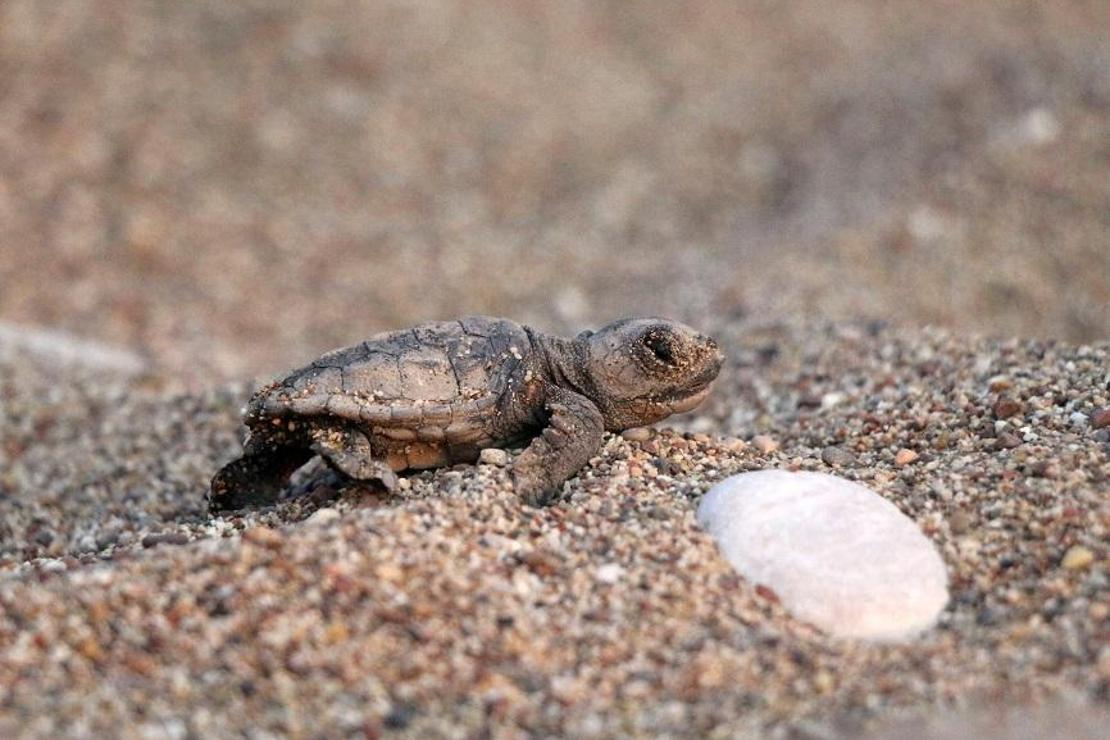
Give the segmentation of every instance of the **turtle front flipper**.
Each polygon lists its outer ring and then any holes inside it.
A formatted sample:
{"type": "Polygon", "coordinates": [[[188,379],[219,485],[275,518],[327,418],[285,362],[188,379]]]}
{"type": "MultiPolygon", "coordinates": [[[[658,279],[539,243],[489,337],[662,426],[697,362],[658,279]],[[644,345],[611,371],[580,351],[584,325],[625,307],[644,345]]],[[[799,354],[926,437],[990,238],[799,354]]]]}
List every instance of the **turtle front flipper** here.
{"type": "Polygon", "coordinates": [[[210,512],[215,513],[270,504],[275,502],[292,473],[305,464],[314,455],[311,450],[299,447],[274,447],[268,449],[250,450],[244,455],[221,468],[213,478],[208,498],[210,512]]]}
{"type": "Polygon", "coordinates": [[[312,450],[320,455],[332,467],[350,478],[361,481],[377,481],[389,492],[394,492],[398,483],[397,476],[387,463],[374,457],[370,441],[364,433],[354,428],[338,427],[320,427],[312,431],[312,450]]]}
{"type": "Polygon", "coordinates": [[[579,471],[599,449],[604,431],[602,414],[593,402],[578,393],[552,386],[548,390],[546,409],[549,414],[548,425],[514,461],[512,476],[515,490],[525,503],[536,506],[547,504],[565,481],[579,471]]]}

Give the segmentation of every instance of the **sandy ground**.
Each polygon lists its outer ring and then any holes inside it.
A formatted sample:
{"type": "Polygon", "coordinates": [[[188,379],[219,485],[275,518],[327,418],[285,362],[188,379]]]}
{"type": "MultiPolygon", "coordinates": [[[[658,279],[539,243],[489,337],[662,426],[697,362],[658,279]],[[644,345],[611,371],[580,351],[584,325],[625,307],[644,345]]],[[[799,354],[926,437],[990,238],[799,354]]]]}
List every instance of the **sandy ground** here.
{"type": "Polygon", "coordinates": [[[1007,736],[1038,725],[1094,735],[1110,697],[1108,521],[1110,364],[1110,5],[1102,0],[955,3],[692,0],[681,4],[432,0],[424,3],[11,1],[0,4],[0,734],[305,735],[399,732],[413,736],[701,734],[960,736],[985,725],[1007,736]],[[633,313],[671,315],[718,335],[731,361],[711,401],[642,443],[613,437],[555,507],[531,511],[511,498],[503,468],[467,467],[414,476],[398,497],[384,498],[308,468],[282,505],[242,517],[209,519],[201,500],[210,474],[239,450],[238,412],[254,383],[378,330],[469,313],[491,313],[567,332],[633,313]],[[768,592],[736,578],[692,519],[699,496],[725,474],[773,466],[827,470],[826,458],[897,504],[938,544],[951,571],[953,599],[938,629],[906,647],[836,643],[786,616],[768,592]],[[900,449],[919,453],[913,464],[894,464],[900,449]]]}
{"type": "Polygon", "coordinates": [[[323,735],[402,729],[418,737],[567,733],[576,736],[790,733],[849,736],[908,716],[941,718],[950,710],[1002,703],[1014,707],[1056,701],[1097,709],[1110,697],[1110,498],[1110,419],[1110,344],[968,341],[938,331],[899,335],[874,325],[734,324],[719,328],[731,367],[707,406],[643,442],[612,437],[554,506],[537,511],[515,501],[503,467],[468,466],[411,476],[395,498],[343,484],[326,471],[308,469],[285,503],[243,516],[207,518],[202,499],[211,470],[236,452],[242,385],[171,396],[136,381],[45,371],[21,356],[1,364],[6,427],[0,638],[0,729],[44,735],[118,732],[323,735]],[[733,472],[770,467],[834,471],[871,486],[913,517],[940,549],[950,571],[952,600],[937,629],[904,647],[870,646],[832,640],[785,615],[770,591],[737,578],[693,519],[695,504],[711,483],[733,472]],[[767,454],[739,439],[759,433],[778,444],[767,454]],[[908,466],[893,462],[902,448],[920,455],[908,466]]]}

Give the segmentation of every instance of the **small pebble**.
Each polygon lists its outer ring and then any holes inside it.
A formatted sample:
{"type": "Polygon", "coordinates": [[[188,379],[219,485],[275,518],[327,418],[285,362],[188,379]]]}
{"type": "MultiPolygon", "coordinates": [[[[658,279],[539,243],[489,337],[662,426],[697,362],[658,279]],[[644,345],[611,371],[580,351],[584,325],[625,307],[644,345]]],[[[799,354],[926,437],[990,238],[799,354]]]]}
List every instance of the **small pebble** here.
{"type": "Polygon", "coordinates": [[[520,561],[536,574],[542,576],[550,576],[556,574],[560,568],[559,560],[555,556],[550,553],[539,550],[530,550],[523,553],[519,556],[520,561]]]}
{"type": "Polygon", "coordinates": [[[143,537],[141,543],[144,548],[148,548],[156,546],[160,544],[175,545],[183,545],[189,542],[188,534],[181,532],[164,533],[150,534],[143,537]]]}
{"type": "Polygon", "coordinates": [[[1000,396],[993,405],[993,409],[994,416],[998,419],[1006,419],[1018,415],[1023,409],[1022,404],[1018,401],[1008,396],[1000,396]]]}
{"type": "Polygon", "coordinates": [[[996,447],[1000,449],[1009,449],[1017,447],[1022,444],[1022,440],[1015,434],[1008,432],[1004,432],[997,437],[995,443],[996,447]]]}
{"type": "Polygon", "coordinates": [[[768,455],[779,449],[779,443],[774,439],[766,435],[757,435],[752,438],[751,442],[761,454],[768,455]]]}
{"type": "Polygon", "coordinates": [[[721,440],[721,447],[730,452],[737,453],[742,452],[748,448],[748,444],[744,440],[734,437],[729,437],[721,440]]]}
{"type": "Polygon", "coordinates": [[[341,518],[341,514],[337,509],[329,507],[324,507],[316,511],[306,519],[305,523],[311,525],[322,526],[341,518]]]}
{"type": "Polygon", "coordinates": [[[649,427],[637,427],[621,431],[621,437],[628,441],[635,442],[642,442],[651,439],[654,435],[654,430],[649,427]]]}
{"type": "Polygon", "coordinates": [[[814,686],[822,694],[827,694],[835,688],[835,679],[829,671],[825,670],[819,670],[813,677],[814,686]]]}
{"type": "Polygon", "coordinates": [[[1079,570],[1085,568],[1094,562],[1094,553],[1087,547],[1081,545],[1077,545],[1070,548],[1063,557],[1061,564],[1064,568],[1071,570],[1079,570]]]}
{"type": "Polygon", "coordinates": [[[1031,472],[1036,477],[1052,479],[1058,477],[1060,473],[1060,466],[1054,462],[1048,461],[1040,461],[1035,463],[1031,467],[1031,472]]]}
{"type": "Polygon", "coordinates": [[[507,466],[510,461],[510,457],[509,453],[502,449],[496,448],[485,448],[480,452],[479,459],[479,463],[501,467],[507,466]]]}
{"type": "Polygon", "coordinates": [[[833,446],[824,448],[821,454],[821,459],[827,464],[834,467],[841,467],[851,465],[855,463],[856,459],[854,455],[841,447],[833,446]]]}
{"type": "Polygon", "coordinates": [[[1091,426],[1095,429],[1101,429],[1110,425],[1110,407],[1104,407],[1093,412],[1090,417],[1091,426]]]}
{"type": "Polygon", "coordinates": [[[1012,386],[1012,382],[1010,378],[1004,375],[995,375],[988,382],[988,389],[993,392],[998,392],[1010,389],[1012,386]]]}
{"type": "Polygon", "coordinates": [[[410,724],[415,714],[415,710],[411,707],[402,705],[402,706],[395,707],[388,712],[383,719],[383,725],[387,728],[393,730],[403,730],[410,724]]]}
{"type": "Polygon", "coordinates": [[[610,584],[614,584],[619,581],[624,572],[623,567],[616,563],[607,563],[598,567],[596,571],[596,580],[603,583],[610,584]]]}
{"type": "Polygon", "coordinates": [[[895,464],[899,466],[907,465],[917,460],[919,456],[915,451],[905,448],[899,450],[895,456],[895,464]]]}
{"type": "Polygon", "coordinates": [[[949,518],[949,526],[951,531],[955,534],[961,534],[965,533],[970,529],[973,522],[972,517],[966,511],[960,510],[956,510],[949,518]]]}
{"type": "Polygon", "coordinates": [[[281,532],[267,526],[256,526],[244,531],[243,536],[244,540],[260,546],[275,549],[279,548],[283,543],[284,539],[281,532]]]}

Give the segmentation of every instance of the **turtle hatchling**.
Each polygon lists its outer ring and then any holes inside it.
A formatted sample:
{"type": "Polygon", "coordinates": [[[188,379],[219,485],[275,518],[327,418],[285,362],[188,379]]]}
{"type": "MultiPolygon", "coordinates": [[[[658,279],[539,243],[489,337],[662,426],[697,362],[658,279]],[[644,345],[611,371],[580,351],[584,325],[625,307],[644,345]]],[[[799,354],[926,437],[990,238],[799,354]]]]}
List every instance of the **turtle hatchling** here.
{"type": "Polygon", "coordinates": [[[377,481],[390,491],[397,483],[395,472],[477,461],[483,448],[527,446],[512,463],[511,476],[516,491],[527,504],[543,505],[599,450],[604,432],[642,426],[694,408],[706,397],[724,357],[713,339],[679,323],[657,317],[619,320],[595,332],[586,331],[571,339],[549,335],[506,319],[476,316],[380,334],[360,344],[331,352],[285,378],[261,388],[249,401],[244,420],[249,430],[242,456],[222,468],[213,479],[208,501],[213,512],[274,503],[291,474],[318,453],[334,469],[358,481],[377,481]]]}

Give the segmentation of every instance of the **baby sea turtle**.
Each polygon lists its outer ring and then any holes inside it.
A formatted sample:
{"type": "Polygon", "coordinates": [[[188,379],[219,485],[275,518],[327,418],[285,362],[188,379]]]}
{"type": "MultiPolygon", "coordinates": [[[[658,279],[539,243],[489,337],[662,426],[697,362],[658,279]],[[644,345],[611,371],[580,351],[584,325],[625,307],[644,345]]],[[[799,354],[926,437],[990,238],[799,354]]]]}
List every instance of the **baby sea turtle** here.
{"type": "Polygon", "coordinates": [[[603,433],[645,425],[694,408],[706,397],[724,359],[715,341],[678,322],[655,318],[624,319],[572,339],[548,335],[506,319],[476,316],[380,334],[358,345],[330,352],[306,367],[260,389],[249,402],[244,421],[249,430],[242,457],[221,468],[212,481],[209,503],[214,512],[274,502],[291,474],[317,453],[333,468],[356,480],[376,480],[392,491],[397,471],[476,461],[482,448],[528,445],[511,466],[514,488],[526,503],[542,505],[599,450],[603,433]]]}

